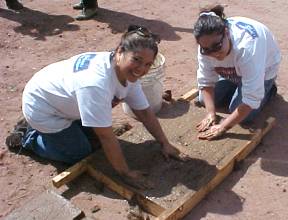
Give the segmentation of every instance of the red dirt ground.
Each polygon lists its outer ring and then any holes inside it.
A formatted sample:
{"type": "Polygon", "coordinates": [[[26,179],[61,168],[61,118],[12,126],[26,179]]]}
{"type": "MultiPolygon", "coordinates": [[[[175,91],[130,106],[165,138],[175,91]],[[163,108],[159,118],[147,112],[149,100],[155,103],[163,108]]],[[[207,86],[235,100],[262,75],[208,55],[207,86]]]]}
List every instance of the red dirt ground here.
{"type": "MultiPolygon", "coordinates": [[[[99,13],[93,20],[78,22],[72,18],[80,12],[72,10],[72,5],[76,1],[67,1],[23,0],[22,2],[26,8],[20,12],[16,13],[7,9],[4,1],[0,1],[0,55],[1,59],[0,76],[0,173],[0,220],[8,214],[48,188],[51,178],[66,167],[61,164],[46,161],[32,155],[32,159],[24,152],[19,154],[8,151],[5,145],[5,138],[21,114],[21,94],[25,84],[36,71],[51,63],[85,51],[100,51],[113,49],[117,44],[121,34],[130,23],[146,25],[163,38],[159,49],[166,58],[166,75],[164,83],[164,89],[171,89],[174,96],[178,96],[186,92],[196,85],[195,74],[197,68],[196,47],[192,33],[192,26],[196,19],[199,6],[205,1],[191,1],[187,0],[171,1],[135,0],[127,1],[99,0],[99,13]]],[[[259,146],[244,162],[240,169],[232,174],[191,212],[185,219],[268,219],[287,219],[288,213],[288,138],[287,134],[288,124],[288,86],[288,75],[285,75],[288,67],[288,49],[287,38],[288,2],[283,0],[250,0],[246,1],[226,0],[220,2],[227,5],[225,12],[229,16],[240,15],[256,19],[264,23],[274,32],[282,51],[282,64],[277,82],[279,95],[273,105],[275,105],[275,116],[278,122],[274,129],[267,135],[259,146]]],[[[101,207],[122,207],[119,199],[110,201],[107,196],[101,207]]],[[[126,120],[119,105],[114,111],[115,121],[122,121],[126,120]]],[[[103,215],[101,219],[121,219],[118,215],[108,216],[103,215]]],[[[92,202],[87,200],[82,202],[85,209],[92,202]]]]}

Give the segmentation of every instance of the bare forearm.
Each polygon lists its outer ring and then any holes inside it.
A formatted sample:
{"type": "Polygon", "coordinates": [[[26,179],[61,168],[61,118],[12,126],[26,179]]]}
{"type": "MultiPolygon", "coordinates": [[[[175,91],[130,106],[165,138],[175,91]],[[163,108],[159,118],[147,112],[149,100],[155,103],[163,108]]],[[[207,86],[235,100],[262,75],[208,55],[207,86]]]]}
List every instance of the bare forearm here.
{"type": "Polygon", "coordinates": [[[142,122],[145,127],[157,141],[161,144],[167,143],[168,141],[163,131],[157,118],[150,108],[146,110],[136,111],[134,110],[135,115],[136,115],[141,122],[142,122]]]}
{"type": "Polygon", "coordinates": [[[116,171],[120,174],[124,174],[128,172],[129,172],[129,168],[127,164],[121,149],[119,142],[113,133],[111,128],[111,134],[110,131],[104,134],[98,131],[99,132],[96,131],[97,134],[99,138],[103,149],[106,156],[108,160],[116,171]]]}
{"type": "Polygon", "coordinates": [[[215,114],[215,110],[214,97],[214,88],[212,87],[206,87],[201,90],[203,97],[204,102],[206,110],[208,114],[215,114]]]}
{"type": "Polygon", "coordinates": [[[248,116],[252,109],[248,105],[244,104],[240,104],[225,120],[220,124],[227,130],[231,128],[235,125],[239,123],[245,119],[248,116]]]}

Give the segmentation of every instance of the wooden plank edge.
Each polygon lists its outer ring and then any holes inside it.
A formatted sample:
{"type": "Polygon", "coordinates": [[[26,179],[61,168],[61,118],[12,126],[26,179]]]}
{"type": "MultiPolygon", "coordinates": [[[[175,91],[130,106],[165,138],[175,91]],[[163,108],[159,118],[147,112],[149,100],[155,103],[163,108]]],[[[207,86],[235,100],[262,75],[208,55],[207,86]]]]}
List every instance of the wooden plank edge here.
{"type": "Polygon", "coordinates": [[[246,158],[256,147],[261,141],[264,136],[274,127],[276,123],[276,119],[274,117],[270,117],[266,120],[266,124],[264,128],[262,129],[257,130],[256,134],[255,135],[252,140],[248,142],[246,148],[237,155],[237,161],[240,161],[246,158]]]}
{"type": "Polygon", "coordinates": [[[216,175],[208,184],[200,188],[197,192],[193,192],[189,193],[183,197],[179,202],[170,209],[165,210],[162,214],[155,218],[155,220],[175,220],[180,219],[190,212],[202,199],[218,185],[233,171],[234,166],[236,162],[244,159],[260,142],[263,136],[269,132],[275,124],[276,118],[271,117],[266,120],[266,125],[263,129],[259,129],[250,141],[239,150],[231,156],[225,159],[226,163],[219,167],[216,175]]]}
{"type": "Polygon", "coordinates": [[[104,186],[115,192],[121,196],[128,200],[135,200],[140,207],[145,211],[155,216],[157,216],[161,214],[165,209],[150,199],[143,196],[139,193],[136,192],[136,190],[134,191],[114,181],[110,178],[101,172],[96,169],[92,166],[88,164],[87,166],[87,170],[88,174],[100,182],[104,184],[104,186]]]}
{"type": "Polygon", "coordinates": [[[61,186],[70,182],[77,177],[83,173],[87,170],[87,164],[89,161],[94,155],[95,154],[91,154],[91,155],[82,160],[66,170],[62,172],[53,178],[52,181],[53,185],[57,188],[61,187],[61,186]]]}
{"type": "Polygon", "coordinates": [[[261,141],[264,136],[271,130],[276,123],[276,119],[273,117],[269,117],[266,121],[264,127],[256,131],[251,140],[249,140],[246,144],[241,147],[237,148],[224,158],[217,167],[220,170],[227,165],[224,165],[228,163],[232,160],[236,160],[236,162],[238,162],[246,158],[256,147],[261,141]]]}
{"type": "Polygon", "coordinates": [[[221,170],[218,170],[216,176],[211,180],[204,186],[203,186],[196,192],[191,192],[185,195],[184,196],[181,200],[177,201],[175,205],[170,209],[166,209],[162,214],[155,218],[155,220],[177,220],[183,218],[188,213],[211,191],[225,179],[233,170],[234,165],[234,161],[231,161],[230,163],[226,165],[226,167],[221,170]]]}
{"type": "Polygon", "coordinates": [[[197,97],[198,95],[198,89],[193,89],[183,95],[178,99],[179,101],[183,100],[186,101],[190,101],[197,97]]]}
{"type": "Polygon", "coordinates": [[[95,168],[88,164],[87,166],[87,170],[88,174],[100,182],[104,184],[104,186],[117,193],[121,196],[128,200],[131,200],[135,194],[132,190],[128,189],[114,181],[107,176],[105,175],[101,172],[95,169],[95,168]]]}
{"type": "Polygon", "coordinates": [[[166,209],[153,201],[148,198],[144,197],[142,194],[138,193],[136,195],[135,193],[135,198],[137,202],[137,203],[140,207],[140,208],[156,217],[162,214],[166,209]]]}

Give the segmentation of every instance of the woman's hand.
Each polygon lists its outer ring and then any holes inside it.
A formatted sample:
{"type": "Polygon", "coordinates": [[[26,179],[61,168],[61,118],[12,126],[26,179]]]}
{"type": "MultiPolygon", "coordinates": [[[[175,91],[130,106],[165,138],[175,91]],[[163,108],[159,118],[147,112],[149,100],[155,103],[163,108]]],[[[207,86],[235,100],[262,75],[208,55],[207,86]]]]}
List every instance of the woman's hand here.
{"type": "Polygon", "coordinates": [[[170,157],[174,159],[182,161],[186,161],[190,159],[190,157],[184,153],[182,149],[179,147],[176,148],[175,146],[169,143],[167,143],[162,145],[162,153],[164,157],[168,162],[170,158],[170,157]]]}
{"type": "Polygon", "coordinates": [[[148,174],[146,172],[137,170],[129,170],[121,175],[121,179],[127,184],[138,189],[143,190],[152,189],[154,188],[154,184],[150,181],[147,178],[148,174]]]}
{"type": "Polygon", "coordinates": [[[207,114],[207,115],[201,122],[196,125],[196,127],[198,131],[198,132],[202,132],[208,130],[209,128],[217,123],[217,118],[216,114],[209,113],[211,114],[207,114]]]}
{"type": "Polygon", "coordinates": [[[198,136],[199,139],[208,140],[212,140],[218,138],[224,134],[227,130],[228,129],[225,129],[221,124],[219,125],[213,125],[210,129],[200,133],[198,136]]]}

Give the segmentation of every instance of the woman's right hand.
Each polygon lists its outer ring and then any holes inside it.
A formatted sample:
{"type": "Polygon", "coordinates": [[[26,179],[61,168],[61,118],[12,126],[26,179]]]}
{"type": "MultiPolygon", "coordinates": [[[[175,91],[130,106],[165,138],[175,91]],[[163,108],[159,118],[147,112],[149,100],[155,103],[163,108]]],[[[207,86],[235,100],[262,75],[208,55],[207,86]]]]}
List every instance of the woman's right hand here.
{"type": "Polygon", "coordinates": [[[148,173],[147,173],[143,171],[135,170],[130,170],[121,175],[123,182],[131,186],[141,190],[153,189],[154,188],[154,184],[150,181],[147,179],[148,173]]]}
{"type": "Polygon", "coordinates": [[[209,128],[217,123],[217,117],[215,113],[211,113],[207,114],[205,118],[199,123],[196,126],[196,127],[198,131],[199,132],[203,132],[209,129],[209,128]]]}

